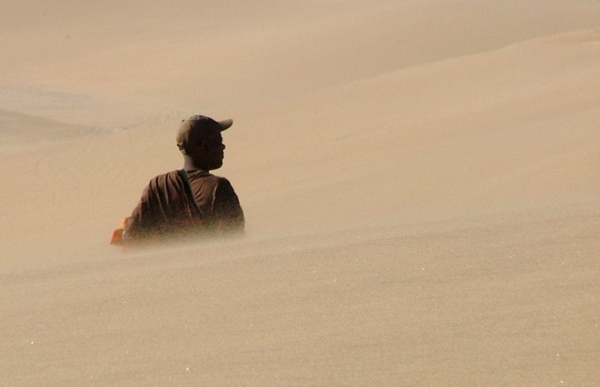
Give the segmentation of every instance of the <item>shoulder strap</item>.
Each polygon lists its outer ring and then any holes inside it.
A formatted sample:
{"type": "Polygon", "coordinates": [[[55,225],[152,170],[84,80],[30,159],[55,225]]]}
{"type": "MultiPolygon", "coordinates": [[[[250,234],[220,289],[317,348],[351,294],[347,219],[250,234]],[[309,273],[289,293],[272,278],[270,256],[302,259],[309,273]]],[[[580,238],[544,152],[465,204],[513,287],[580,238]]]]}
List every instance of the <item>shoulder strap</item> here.
{"type": "Polygon", "coordinates": [[[187,195],[188,195],[189,199],[193,204],[199,216],[202,216],[202,212],[196,201],[190,186],[189,179],[185,169],[182,169],[177,171],[179,175],[182,179],[184,183],[184,187],[187,195]]]}

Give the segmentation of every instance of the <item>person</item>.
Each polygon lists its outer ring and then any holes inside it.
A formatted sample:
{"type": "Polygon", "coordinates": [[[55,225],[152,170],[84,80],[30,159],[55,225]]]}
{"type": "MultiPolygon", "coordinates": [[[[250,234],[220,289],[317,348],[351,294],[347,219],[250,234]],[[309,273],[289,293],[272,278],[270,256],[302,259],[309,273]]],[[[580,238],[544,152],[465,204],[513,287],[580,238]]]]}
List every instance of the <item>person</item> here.
{"type": "Polygon", "coordinates": [[[130,216],[122,221],[120,235],[113,235],[112,244],[133,244],[154,241],[162,241],[176,237],[186,237],[194,239],[202,237],[244,234],[245,218],[239,200],[230,182],[225,178],[213,175],[210,171],[218,169],[223,165],[224,151],[225,147],[221,132],[232,126],[233,120],[218,121],[203,115],[194,115],[182,121],[176,136],[177,145],[183,156],[184,162],[183,169],[170,172],[154,177],[145,188],[139,202],[130,216]]]}

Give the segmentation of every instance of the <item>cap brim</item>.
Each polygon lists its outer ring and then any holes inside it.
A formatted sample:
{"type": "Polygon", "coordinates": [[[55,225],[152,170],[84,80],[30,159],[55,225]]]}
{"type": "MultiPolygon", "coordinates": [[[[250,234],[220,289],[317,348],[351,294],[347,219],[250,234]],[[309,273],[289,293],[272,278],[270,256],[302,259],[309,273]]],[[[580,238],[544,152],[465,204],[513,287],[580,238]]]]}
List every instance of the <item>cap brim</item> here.
{"type": "Polygon", "coordinates": [[[229,128],[233,125],[233,121],[232,119],[228,119],[226,120],[218,121],[218,122],[221,127],[221,131],[223,131],[229,128]]]}

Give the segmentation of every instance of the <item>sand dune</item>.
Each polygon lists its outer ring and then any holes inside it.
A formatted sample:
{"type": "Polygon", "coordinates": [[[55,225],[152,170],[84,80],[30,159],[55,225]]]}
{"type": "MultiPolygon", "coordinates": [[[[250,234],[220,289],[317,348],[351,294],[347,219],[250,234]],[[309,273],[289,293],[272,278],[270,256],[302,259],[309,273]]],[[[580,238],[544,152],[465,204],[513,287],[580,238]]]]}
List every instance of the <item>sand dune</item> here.
{"type": "Polygon", "coordinates": [[[157,385],[391,385],[460,386],[598,384],[600,306],[598,302],[600,199],[600,2],[589,0],[501,1],[267,1],[82,3],[68,0],[3,1],[0,21],[0,151],[0,317],[0,386],[157,385]],[[132,209],[149,178],[181,166],[181,158],[173,142],[177,121],[196,112],[236,121],[226,135],[226,164],[218,173],[232,180],[248,218],[246,238],[176,246],[123,253],[107,244],[111,230],[132,209]]]}

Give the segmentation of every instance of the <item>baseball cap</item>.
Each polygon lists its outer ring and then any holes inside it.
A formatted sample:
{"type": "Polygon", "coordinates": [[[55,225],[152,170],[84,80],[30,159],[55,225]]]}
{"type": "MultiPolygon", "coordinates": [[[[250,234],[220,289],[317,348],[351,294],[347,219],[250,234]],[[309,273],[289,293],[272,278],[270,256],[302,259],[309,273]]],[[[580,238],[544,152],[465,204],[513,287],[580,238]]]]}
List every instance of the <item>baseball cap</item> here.
{"type": "Polygon", "coordinates": [[[180,124],[176,139],[178,147],[183,154],[187,154],[190,149],[197,145],[215,131],[223,131],[232,126],[233,120],[229,119],[220,121],[217,121],[209,117],[202,115],[195,115],[182,120],[181,124],[180,124]]]}

